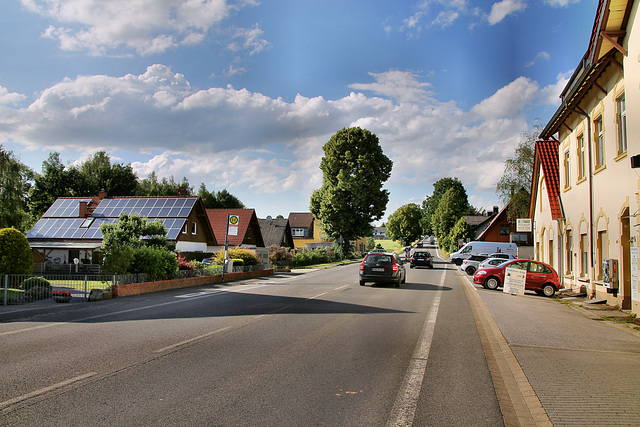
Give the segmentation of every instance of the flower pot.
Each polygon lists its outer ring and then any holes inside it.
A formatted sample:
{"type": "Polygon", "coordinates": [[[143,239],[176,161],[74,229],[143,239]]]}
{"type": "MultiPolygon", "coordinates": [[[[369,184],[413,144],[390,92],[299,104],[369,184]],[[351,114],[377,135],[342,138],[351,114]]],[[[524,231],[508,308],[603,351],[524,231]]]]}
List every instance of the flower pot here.
{"type": "Polygon", "coordinates": [[[55,295],[52,297],[55,302],[60,303],[66,303],[70,302],[71,298],[72,298],[71,295],[55,295]]]}

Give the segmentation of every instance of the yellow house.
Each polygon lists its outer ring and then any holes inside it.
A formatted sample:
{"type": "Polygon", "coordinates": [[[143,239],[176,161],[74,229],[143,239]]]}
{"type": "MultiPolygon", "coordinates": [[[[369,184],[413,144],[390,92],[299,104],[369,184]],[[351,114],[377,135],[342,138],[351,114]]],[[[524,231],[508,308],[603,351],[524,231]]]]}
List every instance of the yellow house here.
{"type": "MultiPolygon", "coordinates": [[[[315,247],[330,247],[334,240],[326,237],[322,229],[322,223],[314,217],[312,213],[306,212],[302,213],[290,213],[289,218],[289,223],[291,228],[295,249],[307,249],[315,247]]],[[[359,238],[358,240],[350,242],[355,251],[365,252],[365,248],[366,238],[359,238]]]]}
{"type": "Polygon", "coordinates": [[[638,285],[640,222],[640,155],[640,103],[640,27],[634,28],[639,3],[632,0],[599,0],[588,50],[561,95],[562,104],[541,133],[536,149],[530,213],[534,226],[535,258],[550,264],[558,271],[565,288],[586,292],[590,297],[605,299],[608,303],[640,314],[640,299],[638,285]],[[619,269],[605,273],[604,266],[613,264],[606,260],[615,260],[619,269]]]}

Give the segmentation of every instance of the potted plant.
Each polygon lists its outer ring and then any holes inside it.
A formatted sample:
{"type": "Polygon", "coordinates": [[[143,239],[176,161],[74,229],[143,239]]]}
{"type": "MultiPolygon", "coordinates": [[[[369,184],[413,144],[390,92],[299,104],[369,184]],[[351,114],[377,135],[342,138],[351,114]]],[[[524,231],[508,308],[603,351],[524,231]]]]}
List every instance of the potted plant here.
{"type": "Polygon", "coordinates": [[[59,290],[56,290],[52,291],[52,297],[55,302],[60,303],[69,303],[72,297],[70,291],[59,290]]]}

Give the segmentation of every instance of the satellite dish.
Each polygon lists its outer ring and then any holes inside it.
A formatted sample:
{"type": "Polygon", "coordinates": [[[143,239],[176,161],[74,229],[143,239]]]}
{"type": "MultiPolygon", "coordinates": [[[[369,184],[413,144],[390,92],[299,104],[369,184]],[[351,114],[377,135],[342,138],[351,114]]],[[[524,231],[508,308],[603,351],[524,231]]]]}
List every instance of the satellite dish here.
{"type": "Polygon", "coordinates": [[[269,221],[273,220],[272,219],[272,215],[271,217],[270,215],[265,218],[269,221]]]}

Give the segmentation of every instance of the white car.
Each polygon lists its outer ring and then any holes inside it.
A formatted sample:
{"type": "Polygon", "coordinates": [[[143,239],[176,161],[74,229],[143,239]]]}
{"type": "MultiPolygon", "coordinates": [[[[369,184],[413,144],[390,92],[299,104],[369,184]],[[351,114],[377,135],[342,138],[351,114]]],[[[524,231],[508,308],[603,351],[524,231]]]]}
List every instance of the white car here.
{"type": "Polygon", "coordinates": [[[479,264],[484,261],[488,258],[489,254],[477,254],[479,255],[474,255],[462,261],[460,268],[461,270],[466,272],[468,275],[473,276],[477,269],[479,264]]]}
{"type": "Polygon", "coordinates": [[[477,266],[477,270],[484,269],[482,268],[489,267],[495,267],[503,263],[508,261],[508,259],[500,258],[489,258],[484,261],[483,261],[477,266]]]}

